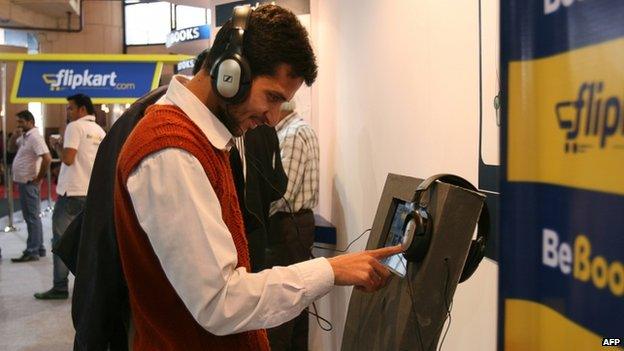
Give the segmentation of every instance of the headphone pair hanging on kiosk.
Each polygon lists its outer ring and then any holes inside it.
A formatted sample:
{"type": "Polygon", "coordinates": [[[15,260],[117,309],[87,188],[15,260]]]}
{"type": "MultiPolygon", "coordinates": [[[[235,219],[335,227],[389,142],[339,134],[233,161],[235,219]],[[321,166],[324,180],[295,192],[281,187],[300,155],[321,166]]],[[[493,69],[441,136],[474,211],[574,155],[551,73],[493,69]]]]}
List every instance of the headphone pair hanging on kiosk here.
{"type": "MultiPolygon", "coordinates": [[[[437,180],[471,190],[478,191],[470,182],[458,176],[449,174],[439,174],[431,177],[420,183],[416,190],[414,198],[419,200],[417,208],[408,214],[404,220],[403,229],[404,234],[402,244],[405,258],[411,262],[422,262],[427,254],[432,239],[433,219],[427,209],[429,198],[428,192],[431,185],[437,180]]],[[[477,229],[477,238],[471,241],[469,250],[460,279],[460,283],[469,278],[477,268],[484,256],[489,232],[490,222],[487,204],[484,202],[479,219],[477,229]]]]}
{"type": "Polygon", "coordinates": [[[244,34],[247,27],[252,10],[249,5],[235,7],[231,21],[231,27],[229,31],[229,39],[225,49],[221,55],[215,60],[210,72],[213,90],[217,95],[221,99],[228,103],[238,103],[244,100],[248,95],[251,85],[251,70],[248,62],[243,55],[243,44],[244,34]]]}

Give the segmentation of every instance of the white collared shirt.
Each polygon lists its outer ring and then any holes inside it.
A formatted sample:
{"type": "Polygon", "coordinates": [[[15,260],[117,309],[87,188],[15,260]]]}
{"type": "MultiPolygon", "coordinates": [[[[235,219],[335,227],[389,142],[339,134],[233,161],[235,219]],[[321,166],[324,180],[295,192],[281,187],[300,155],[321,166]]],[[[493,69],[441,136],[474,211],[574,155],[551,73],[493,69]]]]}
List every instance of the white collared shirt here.
{"type": "MultiPolygon", "coordinates": [[[[333,271],[325,257],[285,267],[277,267],[257,273],[249,273],[242,267],[237,268],[237,252],[230,232],[222,219],[221,208],[214,190],[199,161],[192,155],[180,149],[167,148],[146,157],[129,176],[127,186],[138,221],[148,238],[169,281],[196,321],[208,331],[218,336],[277,326],[297,316],[302,310],[331,289],[334,282],[333,271]]],[[[176,105],[200,128],[212,145],[221,150],[228,150],[232,144],[232,136],[227,129],[208,109],[199,99],[184,86],[185,78],[176,75],[172,80],[166,94],[158,103],[176,105]]]]}
{"type": "Polygon", "coordinates": [[[38,174],[41,163],[41,156],[50,152],[43,138],[36,127],[34,127],[18,138],[16,142],[18,149],[17,153],[13,161],[12,167],[13,181],[20,183],[26,183],[34,179],[38,174]]]}
{"type": "Polygon", "coordinates": [[[63,149],[68,148],[77,150],[74,162],[69,166],[61,162],[61,166],[56,190],[58,195],[73,196],[86,196],[89,185],[90,178],[98,148],[105,135],[104,131],[96,122],[95,116],[91,115],[87,115],[69,123],[66,127],[63,140],[63,149]]]}

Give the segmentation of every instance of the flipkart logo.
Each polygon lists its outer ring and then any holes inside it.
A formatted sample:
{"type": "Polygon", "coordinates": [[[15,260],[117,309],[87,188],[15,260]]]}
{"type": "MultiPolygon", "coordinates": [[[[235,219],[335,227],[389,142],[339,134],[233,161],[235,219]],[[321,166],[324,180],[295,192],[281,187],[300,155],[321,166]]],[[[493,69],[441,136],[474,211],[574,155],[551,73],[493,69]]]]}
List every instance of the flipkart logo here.
{"type": "Polygon", "coordinates": [[[580,234],[576,236],[573,246],[565,242],[561,242],[558,233],[550,229],[543,229],[542,238],[542,263],[549,268],[558,269],[565,275],[572,275],[573,278],[581,282],[592,284],[598,289],[608,289],[615,297],[624,297],[624,265],[620,262],[616,260],[609,262],[604,256],[592,252],[592,246],[590,240],[586,235],[580,234]]]}
{"type": "Polygon", "coordinates": [[[600,80],[595,82],[584,82],[579,86],[576,99],[558,102],[555,106],[556,117],[560,129],[565,132],[565,142],[564,149],[566,153],[578,153],[609,148],[624,149],[624,139],[615,137],[619,136],[624,137],[624,123],[622,99],[617,96],[602,96],[606,84],[600,80]]]}
{"type": "Polygon", "coordinates": [[[62,69],[55,73],[46,73],[42,75],[43,82],[50,87],[50,91],[59,91],[67,89],[74,90],[78,88],[111,88],[117,90],[131,90],[135,89],[135,83],[118,83],[116,80],[118,76],[114,70],[108,74],[93,74],[87,69],[81,72],[75,72],[71,69],[62,69]]]}
{"type": "Polygon", "coordinates": [[[512,182],[537,182],[624,195],[622,159],[624,152],[624,37],[539,59],[511,62],[508,68],[509,78],[507,128],[507,179],[512,182]]]}

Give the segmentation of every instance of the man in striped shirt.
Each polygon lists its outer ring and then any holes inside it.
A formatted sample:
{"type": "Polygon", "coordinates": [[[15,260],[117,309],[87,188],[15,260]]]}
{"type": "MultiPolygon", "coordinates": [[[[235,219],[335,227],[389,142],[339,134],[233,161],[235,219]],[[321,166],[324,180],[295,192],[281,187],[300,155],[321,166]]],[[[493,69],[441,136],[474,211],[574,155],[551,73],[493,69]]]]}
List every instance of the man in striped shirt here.
{"type": "MultiPolygon", "coordinates": [[[[310,250],[314,240],[314,221],[313,208],[318,204],[319,182],[319,147],[316,134],[309,124],[295,112],[295,105],[293,101],[282,103],[280,121],[276,126],[281,152],[281,162],[288,178],[287,190],[282,198],[272,203],[270,213],[270,231],[268,239],[267,258],[269,266],[286,266],[307,260],[311,257],[310,250]]],[[[272,351],[287,350],[307,350],[308,342],[308,317],[305,310],[298,317],[275,328],[267,330],[272,351]]]]}
{"type": "Polygon", "coordinates": [[[8,149],[17,151],[12,167],[13,181],[18,185],[20,196],[20,203],[23,216],[28,231],[27,246],[20,258],[12,258],[11,261],[17,263],[35,261],[47,254],[43,242],[43,235],[42,222],[40,216],[40,185],[46,174],[51,161],[50,153],[43,137],[35,126],[35,119],[30,111],[25,110],[17,113],[17,128],[9,141],[8,149]]]}

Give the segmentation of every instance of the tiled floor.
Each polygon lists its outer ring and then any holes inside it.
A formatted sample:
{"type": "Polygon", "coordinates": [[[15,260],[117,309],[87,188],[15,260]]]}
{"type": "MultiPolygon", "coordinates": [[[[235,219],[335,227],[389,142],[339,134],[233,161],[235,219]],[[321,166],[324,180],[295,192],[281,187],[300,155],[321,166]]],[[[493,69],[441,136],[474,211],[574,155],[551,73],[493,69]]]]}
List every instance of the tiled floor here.
{"type": "MultiPolygon", "coordinates": [[[[52,259],[50,251],[51,227],[51,212],[45,212],[43,217],[44,241],[48,254],[37,262],[19,263],[12,263],[9,258],[18,257],[24,249],[27,235],[26,225],[21,216],[21,212],[16,212],[14,220],[17,228],[16,232],[5,233],[1,231],[6,225],[7,217],[0,218],[0,245],[2,256],[0,263],[0,350],[7,351],[21,350],[28,351],[67,351],[72,349],[74,332],[71,320],[71,299],[58,301],[41,301],[34,298],[33,293],[48,290],[52,284],[52,259]]],[[[74,279],[70,276],[70,292],[74,279]]],[[[47,207],[47,202],[43,201],[42,208],[47,207]]]]}

